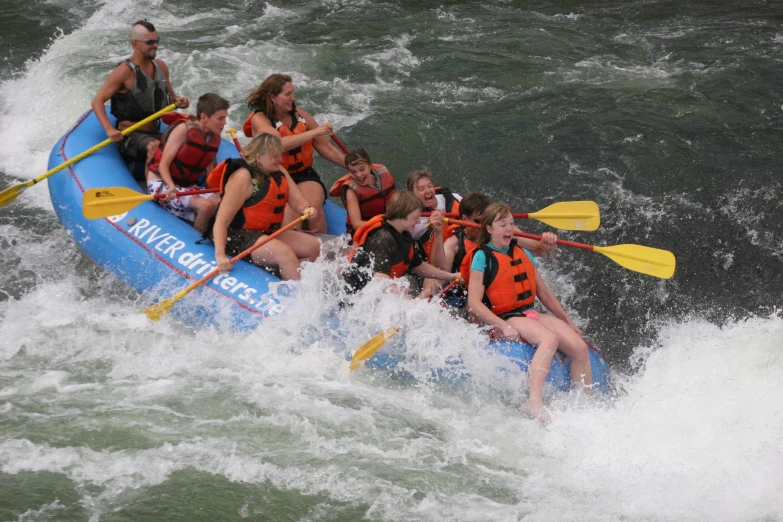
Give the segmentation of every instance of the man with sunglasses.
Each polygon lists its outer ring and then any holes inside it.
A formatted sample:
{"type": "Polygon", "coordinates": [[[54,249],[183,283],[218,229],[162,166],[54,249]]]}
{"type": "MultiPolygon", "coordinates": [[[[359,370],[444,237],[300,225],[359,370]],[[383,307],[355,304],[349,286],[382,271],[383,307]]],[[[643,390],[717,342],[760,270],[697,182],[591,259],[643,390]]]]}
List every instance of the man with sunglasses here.
{"type": "MultiPolygon", "coordinates": [[[[184,97],[177,97],[171,85],[168,68],[163,60],[155,59],[158,47],[159,38],[153,24],[143,20],[133,24],[130,35],[133,53],[113,70],[92,101],[92,108],[109,138],[118,143],[124,159],[129,163],[136,162],[145,164],[158,147],[160,138],[159,121],[151,122],[125,137],[120,132],[174,102],[178,108],[188,108],[189,100],[184,97]],[[111,112],[116,118],[116,126],[112,124],[107,115],[105,105],[107,101],[111,101],[111,112]]],[[[142,180],[144,175],[143,168],[138,172],[142,180]]]]}

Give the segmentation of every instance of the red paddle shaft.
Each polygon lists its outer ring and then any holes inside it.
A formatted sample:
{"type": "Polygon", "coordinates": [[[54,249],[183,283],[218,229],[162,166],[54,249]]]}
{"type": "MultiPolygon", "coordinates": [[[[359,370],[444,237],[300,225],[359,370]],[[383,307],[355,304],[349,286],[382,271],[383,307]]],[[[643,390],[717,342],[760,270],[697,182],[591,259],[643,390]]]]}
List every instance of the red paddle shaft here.
{"type": "MultiPolygon", "coordinates": [[[[567,246],[587,250],[594,250],[595,246],[559,239],[555,242],[559,245],[567,246]]],[[[472,222],[468,222],[455,219],[449,219],[449,224],[455,224],[475,228],[480,228],[480,225],[472,222]]],[[[523,237],[536,240],[543,240],[542,236],[526,233],[519,231],[514,231],[514,236],[523,237]]]]}

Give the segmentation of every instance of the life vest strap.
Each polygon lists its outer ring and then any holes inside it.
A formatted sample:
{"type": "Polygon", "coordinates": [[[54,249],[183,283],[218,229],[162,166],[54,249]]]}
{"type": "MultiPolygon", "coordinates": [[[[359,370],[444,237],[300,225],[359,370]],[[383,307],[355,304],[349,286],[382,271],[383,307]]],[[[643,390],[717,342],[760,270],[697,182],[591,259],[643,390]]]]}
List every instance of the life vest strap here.
{"type": "Polygon", "coordinates": [[[514,260],[510,262],[511,267],[512,266],[516,266],[522,263],[522,260],[520,259],[514,259],[514,260]]]}
{"type": "Polygon", "coordinates": [[[529,290],[521,294],[517,294],[517,297],[518,301],[523,301],[532,297],[532,292],[529,290]]]}
{"type": "Polygon", "coordinates": [[[528,279],[528,275],[526,272],[521,274],[516,274],[514,277],[514,282],[522,282],[528,279]]]}

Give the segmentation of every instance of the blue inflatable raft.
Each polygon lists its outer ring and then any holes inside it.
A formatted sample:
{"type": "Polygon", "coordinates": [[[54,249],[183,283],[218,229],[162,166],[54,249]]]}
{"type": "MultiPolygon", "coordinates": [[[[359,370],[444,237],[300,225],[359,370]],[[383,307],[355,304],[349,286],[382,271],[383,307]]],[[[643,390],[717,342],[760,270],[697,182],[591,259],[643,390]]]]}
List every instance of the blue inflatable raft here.
{"type": "MultiPolygon", "coordinates": [[[[54,208],[62,225],[80,248],[95,262],[139,292],[169,297],[215,268],[213,246],[188,224],[169,213],[153,201],[144,202],[126,213],[108,218],[87,220],[82,213],[83,194],[88,189],[118,186],[140,191],[139,185],[129,172],[116,147],[109,145],[49,178],[49,189],[54,208]]],[[[278,295],[279,278],[245,261],[238,261],[229,274],[217,276],[176,303],[170,312],[193,326],[214,325],[221,328],[244,329],[258,327],[264,317],[282,311],[278,295]]],[[[105,132],[90,110],[56,143],[49,157],[49,169],[53,168],[106,139],[105,132]]],[[[487,349],[505,355],[509,364],[526,369],[535,350],[525,343],[489,343],[487,349]]],[[[570,387],[569,360],[555,357],[547,380],[560,389],[566,390],[570,387]]],[[[329,234],[342,234],[345,230],[345,210],[327,200],[325,210],[329,234]]],[[[593,378],[598,390],[609,388],[609,368],[599,353],[591,348],[593,378]]],[[[380,352],[367,361],[367,367],[390,370],[397,368],[404,359],[404,355],[380,352]]],[[[232,142],[223,139],[218,154],[218,161],[239,155],[232,142]]]]}

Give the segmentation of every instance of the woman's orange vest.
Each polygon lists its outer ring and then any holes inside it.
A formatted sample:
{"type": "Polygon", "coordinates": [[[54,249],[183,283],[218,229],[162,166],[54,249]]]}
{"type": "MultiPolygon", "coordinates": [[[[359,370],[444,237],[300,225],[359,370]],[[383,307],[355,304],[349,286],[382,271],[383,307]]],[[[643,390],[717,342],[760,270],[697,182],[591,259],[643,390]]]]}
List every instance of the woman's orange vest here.
{"type": "Polygon", "coordinates": [[[170,133],[179,125],[184,123],[188,127],[186,138],[169,167],[169,171],[175,184],[185,187],[193,186],[204,174],[206,169],[216,158],[221,139],[219,134],[208,133],[208,142],[196,123],[184,117],[171,124],[161,138],[160,147],[155,153],[148,167],[150,171],[159,174],[159,167],[170,133]]]}
{"type": "Polygon", "coordinates": [[[413,240],[399,232],[387,222],[383,215],[379,215],[372,218],[359,228],[356,232],[353,238],[354,249],[349,258],[349,262],[353,262],[361,267],[369,266],[370,260],[369,255],[361,248],[365,243],[372,232],[382,227],[387,229],[392,235],[397,245],[397,250],[391,258],[392,262],[391,271],[389,275],[392,278],[400,278],[409,268],[414,256],[414,247],[413,240]]]}
{"type": "Polygon", "coordinates": [[[522,248],[517,245],[516,240],[512,240],[510,254],[498,252],[486,246],[475,249],[464,258],[460,267],[460,272],[465,282],[465,286],[468,287],[473,257],[480,248],[485,254],[487,261],[484,272],[484,295],[481,300],[493,313],[497,315],[534,305],[536,295],[536,274],[534,265],[522,248]]]}
{"type": "Polygon", "coordinates": [[[242,159],[229,159],[220,163],[210,175],[210,180],[219,179],[218,185],[221,189],[221,199],[225,192],[226,185],[231,175],[241,168],[245,168],[251,173],[254,189],[252,196],[245,201],[241,210],[234,217],[229,225],[229,229],[237,230],[241,229],[268,232],[272,232],[280,228],[284,216],[283,212],[288,201],[288,184],[287,179],[283,173],[279,171],[266,176],[261,173],[242,159]],[[260,182],[257,178],[263,178],[260,182]]]}
{"type": "MultiPolygon", "coordinates": [[[[333,197],[340,197],[346,210],[347,206],[346,193],[349,188],[357,194],[362,221],[366,221],[373,217],[385,213],[387,204],[395,190],[395,181],[386,167],[380,164],[372,164],[371,167],[373,176],[380,185],[380,189],[374,185],[360,186],[353,182],[351,175],[347,174],[339,179],[332,185],[329,195],[333,197]]],[[[350,220],[350,216],[346,216],[346,232],[352,236],[355,231],[350,220]]]]}
{"type": "MultiPolygon", "coordinates": [[[[311,140],[282,154],[281,165],[292,175],[303,171],[312,166],[313,160],[313,152],[314,148],[311,140]]],[[[292,111],[291,115],[294,126],[293,129],[283,124],[281,121],[275,120],[275,127],[282,138],[302,134],[308,130],[304,118],[301,118],[296,111],[292,111]]],[[[248,137],[253,137],[253,133],[251,121],[256,112],[252,112],[247,119],[243,126],[243,132],[248,137]]]]}

